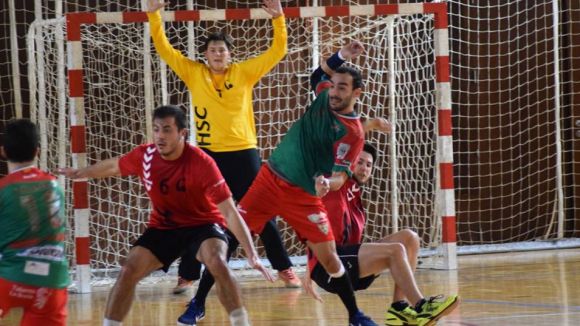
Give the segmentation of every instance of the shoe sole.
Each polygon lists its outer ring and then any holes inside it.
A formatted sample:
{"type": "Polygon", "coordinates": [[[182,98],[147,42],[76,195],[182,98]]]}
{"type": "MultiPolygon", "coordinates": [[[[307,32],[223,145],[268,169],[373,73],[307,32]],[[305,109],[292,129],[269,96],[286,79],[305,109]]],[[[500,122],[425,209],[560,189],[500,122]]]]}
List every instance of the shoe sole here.
{"type": "Polygon", "coordinates": [[[186,292],[189,289],[185,288],[182,288],[178,289],[174,289],[172,292],[172,293],[178,295],[176,294],[181,294],[186,292]]]}
{"type": "Polygon", "coordinates": [[[204,315],[200,318],[196,318],[196,322],[193,324],[189,324],[183,323],[178,320],[177,322],[177,326],[194,326],[198,324],[196,323],[204,319],[205,315],[204,315]]]}
{"type": "Polygon", "coordinates": [[[438,320],[452,312],[457,306],[459,303],[459,297],[457,297],[457,299],[450,305],[446,308],[438,315],[433,319],[432,319],[427,323],[422,326],[431,326],[436,324],[438,320]]]}

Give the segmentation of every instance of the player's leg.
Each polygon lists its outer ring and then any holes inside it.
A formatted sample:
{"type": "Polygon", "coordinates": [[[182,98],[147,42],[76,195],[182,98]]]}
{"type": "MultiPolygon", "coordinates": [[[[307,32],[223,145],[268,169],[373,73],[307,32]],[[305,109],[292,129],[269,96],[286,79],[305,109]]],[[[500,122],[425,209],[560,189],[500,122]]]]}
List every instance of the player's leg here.
{"type": "Polygon", "coordinates": [[[67,307],[68,293],[66,288],[62,289],[37,288],[30,306],[25,309],[22,317],[21,326],[34,326],[38,325],[55,326],[65,326],[67,317],[67,307]]]}
{"type": "Polygon", "coordinates": [[[218,298],[230,316],[230,321],[232,325],[249,325],[247,314],[242,304],[241,292],[233,274],[227,265],[227,244],[222,239],[216,238],[208,238],[201,243],[199,250],[196,257],[203,263],[215,279],[218,298]]]}
{"type": "Polygon", "coordinates": [[[301,282],[292,269],[292,265],[287,252],[284,246],[279,232],[276,226],[275,219],[272,219],[265,224],[263,230],[259,235],[261,239],[265,249],[267,257],[271,263],[273,269],[278,270],[278,277],[284,282],[286,287],[291,288],[301,288],[301,282]]]}
{"type": "Polygon", "coordinates": [[[172,262],[182,254],[184,247],[184,238],[188,231],[180,229],[170,230],[163,230],[148,228],[135,243],[122,267],[119,275],[111,291],[107,300],[104,325],[115,325],[123,320],[130,309],[133,299],[136,285],[143,278],[155,270],[161,268],[165,271],[167,271],[172,262]]]}
{"type": "MultiPolygon", "coordinates": [[[[215,282],[215,280],[206,267],[202,275],[195,295],[189,303],[185,312],[178,318],[178,322],[183,325],[195,325],[197,321],[202,320],[205,316],[205,303],[208,295],[215,282]]],[[[228,244],[227,260],[229,261],[229,259],[233,253],[238,247],[239,243],[229,230],[226,233],[228,244]]]]}
{"type": "Polygon", "coordinates": [[[39,325],[60,326],[66,325],[67,309],[67,289],[56,289],[37,287],[15,282],[0,278],[0,325],[3,317],[7,315],[12,308],[23,308],[23,313],[20,325],[27,326],[39,325]]]}
{"type": "MultiPolygon", "coordinates": [[[[408,282],[409,277],[404,277],[399,281],[401,272],[405,275],[408,273],[415,284],[414,278],[412,274],[416,266],[417,257],[419,248],[419,240],[417,235],[413,232],[409,230],[404,230],[383,238],[377,245],[403,246],[406,252],[407,247],[411,251],[406,253],[406,260],[408,261],[409,271],[405,272],[406,268],[396,272],[397,266],[395,263],[400,259],[391,260],[388,264],[396,284],[394,290],[399,292],[394,294],[394,301],[387,313],[386,325],[401,325],[400,321],[411,317],[408,306],[404,300],[405,296],[414,307],[416,314],[416,325],[430,325],[443,316],[451,312],[457,305],[459,301],[457,294],[446,297],[440,296],[436,296],[428,298],[421,297],[418,301],[406,287],[414,287],[408,282]]],[[[363,266],[374,266],[367,262],[382,255],[377,252],[373,252],[373,248],[384,252],[383,256],[389,255],[388,251],[374,248],[367,244],[363,244],[359,253],[359,260],[362,271],[363,266]]],[[[360,274],[373,272],[369,270],[364,270],[360,274]]],[[[373,268],[380,268],[380,262],[373,268]]]]}
{"type": "MultiPolygon", "coordinates": [[[[246,150],[227,152],[216,152],[206,151],[215,161],[231,191],[235,201],[239,203],[243,198],[257,176],[261,166],[261,160],[257,149],[248,149],[246,150]]],[[[300,287],[300,282],[292,270],[292,265],[287,252],[283,244],[281,237],[274,221],[270,220],[263,226],[263,230],[259,234],[266,251],[266,254],[273,268],[277,270],[279,276],[284,282],[287,287],[300,287]]]]}
{"type": "Polygon", "coordinates": [[[200,279],[201,269],[201,265],[195,258],[196,253],[194,253],[188,250],[182,256],[178,266],[178,281],[176,286],[174,287],[173,292],[175,294],[180,294],[185,292],[189,288],[190,288],[194,281],[200,279]]]}
{"type": "MultiPolygon", "coordinates": [[[[399,243],[404,246],[406,251],[409,264],[413,272],[416,270],[418,255],[420,247],[420,241],[418,236],[413,230],[405,229],[387,236],[380,240],[379,242],[395,243],[399,243]]],[[[402,301],[406,299],[404,293],[398,285],[395,285],[393,297],[393,302],[397,302],[402,301]]]]}
{"type": "Polygon", "coordinates": [[[406,296],[412,304],[419,302],[423,297],[417,286],[414,278],[412,269],[409,263],[405,247],[400,243],[393,243],[386,242],[382,243],[365,243],[361,245],[358,256],[360,275],[361,278],[382,273],[384,270],[389,269],[397,287],[399,287],[403,293],[403,300],[406,296]]]}
{"type": "Polygon", "coordinates": [[[157,257],[146,247],[136,246],[131,249],[127,258],[114,285],[109,294],[106,307],[105,317],[107,320],[121,322],[129,311],[133,300],[136,286],[139,281],[157,269],[161,268],[163,265],[157,257]]]}
{"type": "Polygon", "coordinates": [[[349,317],[349,321],[351,325],[360,325],[364,326],[369,325],[378,325],[361,312],[357,305],[353,287],[348,273],[337,255],[334,240],[323,242],[314,242],[308,241],[307,244],[331,278],[335,285],[336,294],[338,295],[348,311],[349,317]]]}

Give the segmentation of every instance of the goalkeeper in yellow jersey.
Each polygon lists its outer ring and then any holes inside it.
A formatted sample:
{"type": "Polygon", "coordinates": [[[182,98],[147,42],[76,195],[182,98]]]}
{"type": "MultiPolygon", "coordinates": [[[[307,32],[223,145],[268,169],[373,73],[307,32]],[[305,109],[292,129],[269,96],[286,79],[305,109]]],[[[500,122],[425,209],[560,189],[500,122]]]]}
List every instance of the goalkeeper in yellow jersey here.
{"type": "MultiPolygon", "coordinates": [[[[213,33],[206,37],[200,50],[205,55],[206,63],[193,61],[171,46],[164,32],[160,10],[167,4],[154,0],[149,0],[148,15],[153,42],[160,56],[185,83],[191,93],[197,145],[215,160],[233,194],[234,199],[239,202],[249,188],[261,165],[261,161],[257,147],[256,132],[252,102],[253,86],[266,74],[287,54],[287,34],[284,14],[279,0],[264,0],[263,9],[272,16],[273,40],[269,49],[257,56],[241,62],[231,63],[230,51],[232,47],[231,38],[223,33],[213,33]]],[[[266,225],[260,236],[266,248],[266,253],[274,268],[287,287],[300,287],[300,282],[292,270],[292,266],[273,220],[266,225]]],[[[189,281],[198,278],[198,269],[192,258],[184,257],[179,268],[180,280],[174,292],[184,291],[189,281]]],[[[213,283],[209,274],[203,276],[196,298],[202,306],[213,283]]],[[[237,247],[235,242],[231,248],[237,247]]]]}

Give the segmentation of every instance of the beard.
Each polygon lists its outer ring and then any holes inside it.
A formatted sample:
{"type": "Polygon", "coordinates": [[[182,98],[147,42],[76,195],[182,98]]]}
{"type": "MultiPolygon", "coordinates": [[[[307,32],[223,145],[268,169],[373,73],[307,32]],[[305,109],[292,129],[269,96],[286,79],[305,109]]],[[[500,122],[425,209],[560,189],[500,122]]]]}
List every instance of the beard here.
{"type": "Polygon", "coordinates": [[[341,111],[345,109],[349,106],[350,100],[350,98],[344,99],[344,100],[337,97],[329,97],[329,106],[331,110],[336,111],[341,111]],[[334,100],[336,101],[335,104],[332,104],[330,100],[334,100]]]}

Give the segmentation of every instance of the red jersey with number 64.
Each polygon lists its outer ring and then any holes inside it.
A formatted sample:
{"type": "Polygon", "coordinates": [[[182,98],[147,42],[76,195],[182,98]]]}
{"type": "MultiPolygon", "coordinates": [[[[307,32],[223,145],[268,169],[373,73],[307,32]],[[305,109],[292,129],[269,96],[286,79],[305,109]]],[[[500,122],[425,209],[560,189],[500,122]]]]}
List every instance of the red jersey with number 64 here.
{"type": "Polygon", "coordinates": [[[181,156],[177,159],[172,161],[163,159],[157,150],[154,144],[146,144],[137,147],[120,158],[119,165],[122,176],[135,175],[140,177],[152,202],[152,210],[148,227],[162,229],[172,229],[186,227],[192,227],[215,223],[225,227],[225,220],[216,205],[231,197],[231,192],[212,158],[198,148],[187,144],[181,156]]]}

